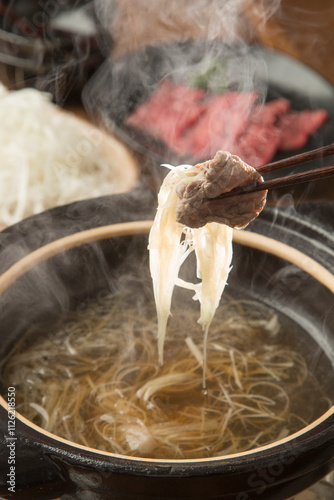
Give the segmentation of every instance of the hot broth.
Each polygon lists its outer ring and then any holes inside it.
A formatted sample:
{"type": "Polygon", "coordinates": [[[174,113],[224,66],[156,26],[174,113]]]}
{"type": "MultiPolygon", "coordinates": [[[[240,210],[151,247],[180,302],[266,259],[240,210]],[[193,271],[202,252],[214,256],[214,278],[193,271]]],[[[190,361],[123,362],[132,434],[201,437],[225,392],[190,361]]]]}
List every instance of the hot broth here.
{"type": "MultiPolygon", "coordinates": [[[[156,313],[151,294],[142,295],[142,289],[135,287],[129,294],[129,280],[117,293],[87,302],[70,315],[60,330],[35,338],[33,331],[29,332],[2,367],[2,384],[16,387],[18,411],[38,425],[62,437],[87,446],[124,455],[170,459],[183,459],[219,456],[256,448],[284,437],[302,428],[324,413],[332,404],[333,396],[309,369],[314,347],[308,342],[301,341],[306,335],[293,322],[273,309],[253,300],[238,300],[225,296],[211,325],[207,346],[207,391],[202,390],[203,330],[197,323],[198,313],[195,307],[174,304],[166,339],[164,364],[158,363],[156,313]]],[[[323,366],[324,376],[328,367],[323,366]]]]}

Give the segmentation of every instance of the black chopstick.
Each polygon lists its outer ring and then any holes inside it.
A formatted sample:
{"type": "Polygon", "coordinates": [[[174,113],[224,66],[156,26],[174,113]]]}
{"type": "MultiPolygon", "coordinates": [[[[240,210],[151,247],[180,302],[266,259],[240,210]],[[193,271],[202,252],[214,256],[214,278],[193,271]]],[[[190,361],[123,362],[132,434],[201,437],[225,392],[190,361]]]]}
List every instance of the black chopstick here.
{"type": "Polygon", "coordinates": [[[239,195],[260,191],[284,187],[317,180],[334,175],[334,165],[313,170],[306,172],[293,174],[281,177],[282,178],[273,179],[241,187],[238,187],[228,192],[222,194],[214,198],[207,198],[203,199],[203,202],[215,201],[239,195]]]}
{"type": "Polygon", "coordinates": [[[334,143],[327,146],[322,147],[306,152],[284,159],[264,165],[255,169],[262,174],[275,171],[300,164],[334,154],[334,143]]]}
{"type": "MultiPolygon", "coordinates": [[[[203,199],[203,202],[215,201],[239,195],[260,191],[284,187],[317,180],[334,175],[334,165],[316,168],[306,172],[302,172],[288,175],[274,179],[266,180],[262,182],[255,182],[255,183],[233,189],[214,198],[207,198],[203,199]]],[[[314,150],[261,166],[256,169],[260,174],[269,173],[289,167],[297,165],[316,159],[334,154],[334,143],[314,150]]]]}

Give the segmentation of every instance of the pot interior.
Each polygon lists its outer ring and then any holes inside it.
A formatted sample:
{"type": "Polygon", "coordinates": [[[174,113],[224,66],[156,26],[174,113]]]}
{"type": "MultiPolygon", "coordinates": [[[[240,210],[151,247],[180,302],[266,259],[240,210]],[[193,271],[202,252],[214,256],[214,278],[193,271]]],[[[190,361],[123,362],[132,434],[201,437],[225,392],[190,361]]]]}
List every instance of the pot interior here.
{"type": "MultiPolygon", "coordinates": [[[[52,339],[52,335],[65,323],[69,315],[80,310],[91,301],[108,294],[116,296],[120,285],[124,287],[124,275],[128,277],[126,282],[138,296],[145,295],[152,301],[152,288],[148,265],[147,232],[110,238],[110,233],[101,231],[88,242],[83,239],[65,251],[60,244],[53,256],[35,266],[17,279],[2,293],[0,307],[2,325],[1,334],[2,340],[1,362],[3,375],[7,364],[24,338],[26,348],[47,336],[52,339]]],[[[312,407],[307,424],[318,418],[334,403],[334,312],[332,306],[332,291],[315,278],[289,261],[289,254],[280,256],[243,244],[237,243],[237,236],[234,245],[233,268],[230,274],[225,294],[233,301],[255,301],[274,310],[277,314],[282,327],[278,342],[287,349],[300,354],[305,360],[312,378],[321,389],[321,405],[316,399],[316,390],[293,395],[294,409],[312,407]],[[321,413],[312,413],[317,408],[321,413]]],[[[15,383],[2,375],[2,390],[15,383]]],[[[193,307],[194,302],[190,297],[183,299],[187,307],[193,307]]],[[[178,289],[175,294],[176,303],[181,299],[178,289]]],[[[186,275],[192,270],[184,269],[186,275]]]]}

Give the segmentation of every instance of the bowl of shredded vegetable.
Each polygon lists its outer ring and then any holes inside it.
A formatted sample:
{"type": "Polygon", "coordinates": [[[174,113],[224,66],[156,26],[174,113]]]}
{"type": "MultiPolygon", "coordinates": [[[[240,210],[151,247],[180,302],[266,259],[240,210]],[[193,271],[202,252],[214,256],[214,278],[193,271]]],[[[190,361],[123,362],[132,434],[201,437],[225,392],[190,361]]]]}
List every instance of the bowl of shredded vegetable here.
{"type": "Polygon", "coordinates": [[[154,198],[150,193],[134,192],[80,201],[33,216],[0,232],[2,266],[0,278],[1,346],[0,355],[0,426],[4,447],[0,459],[2,470],[8,470],[8,482],[0,486],[0,494],[7,498],[29,498],[37,491],[41,499],[64,495],[68,498],[139,498],[179,499],[190,498],[239,499],[264,498],[286,499],[321,479],[331,470],[334,445],[334,343],[332,299],[334,280],[329,226],[334,207],[307,203],[293,214],[287,209],[266,208],[247,230],[233,230],[233,264],[224,293],[206,338],[198,321],[200,304],[193,298],[199,278],[194,271],[193,253],[189,251],[177,279],[195,284],[191,291],[176,287],[166,334],[163,360],[158,360],[157,317],[147,248],[154,215],[154,198]],[[11,470],[9,460],[15,457],[15,468],[11,470]]]}
{"type": "Polygon", "coordinates": [[[139,173],[136,161],[124,145],[101,127],[93,125],[89,121],[59,107],[52,103],[50,94],[31,88],[22,89],[17,91],[8,91],[6,87],[0,85],[0,145],[3,155],[0,174],[1,178],[0,194],[1,198],[0,227],[9,226],[27,217],[44,211],[53,207],[88,198],[132,190],[137,182],[139,173]]]}

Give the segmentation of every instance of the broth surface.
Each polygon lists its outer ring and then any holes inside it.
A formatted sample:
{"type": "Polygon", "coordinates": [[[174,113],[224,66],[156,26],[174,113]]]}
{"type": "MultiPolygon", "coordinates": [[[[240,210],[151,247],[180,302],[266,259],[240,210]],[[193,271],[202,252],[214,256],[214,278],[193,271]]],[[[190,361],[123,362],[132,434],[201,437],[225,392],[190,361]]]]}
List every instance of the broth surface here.
{"type": "Polygon", "coordinates": [[[266,305],[250,300],[235,300],[226,294],[211,325],[208,339],[206,372],[207,390],[202,391],[203,355],[203,330],[197,322],[198,312],[196,306],[183,306],[177,299],[168,325],[163,366],[158,363],[156,313],[153,299],[135,287],[132,293],[119,292],[83,303],[67,320],[59,331],[37,336],[31,329],[2,367],[1,385],[16,387],[17,410],[34,423],[62,437],[100,450],[141,457],[175,459],[211,457],[249,450],[274,441],[297,431],[323,414],[332,405],[332,397],[309,370],[312,351],[296,325],[266,305]]]}

